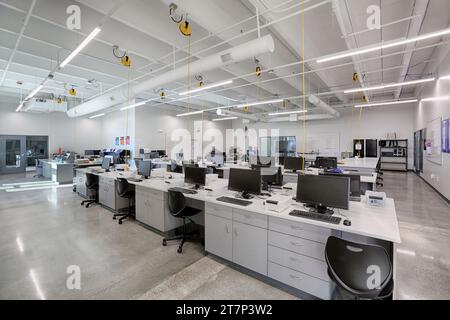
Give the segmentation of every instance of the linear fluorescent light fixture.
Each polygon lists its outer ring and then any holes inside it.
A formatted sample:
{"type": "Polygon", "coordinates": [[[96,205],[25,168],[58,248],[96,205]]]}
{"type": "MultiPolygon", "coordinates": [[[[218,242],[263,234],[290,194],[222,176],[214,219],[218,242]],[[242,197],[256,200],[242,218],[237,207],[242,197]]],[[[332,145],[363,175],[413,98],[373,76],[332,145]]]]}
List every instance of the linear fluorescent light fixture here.
{"type": "Polygon", "coordinates": [[[225,117],[221,118],[216,118],[211,120],[215,122],[217,121],[221,121],[232,120],[238,119],[238,117],[225,117]]]}
{"type": "Polygon", "coordinates": [[[63,68],[80,52],[89,44],[89,42],[93,40],[101,30],[101,28],[100,27],[96,27],[83,41],[60,65],[59,68],[63,68]]]}
{"type": "Polygon", "coordinates": [[[123,111],[134,108],[144,105],[148,102],[150,101],[143,101],[138,103],[136,103],[122,108],[119,110],[123,111]]]}
{"type": "Polygon", "coordinates": [[[256,102],[240,104],[233,107],[240,108],[254,106],[263,105],[268,104],[279,103],[284,101],[284,99],[277,99],[273,100],[261,101],[256,102]]]}
{"type": "Polygon", "coordinates": [[[89,117],[89,119],[92,119],[104,116],[105,114],[106,113],[103,113],[99,114],[89,117]]]}
{"type": "Polygon", "coordinates": [[[296,110],[292,111],[288,111],[280,112],[270,113],[267,115],[272,116],[276,116],[285,115],[296,114],[305,113],[308,111],[306,110],[296,110]]]}
{"type": "Polygon", "coordinates": [[[412,99],[408,100],[403,100],[386,102],[374,103],[359,105],[355,105],[355,108],[359,108],[376,106],[380,106],[393,105],[411,103],[418,102],[418,99],[412,99]]]}
{"type": "Polygon", "coordinates": [[[201,114],[205,111],[202,110],[198,110],[198,111],[189,112],[175,115],[178,117],[183,117],[192,115],[201,114]]]}
{"type": "Polygon", "coordinates": [[[450,75],[446,76],[443,76],[438,79],[440,80],[450,80],[450,75]]]}
{"type": "Polygon", "coordinates": [[[428,39],[442,36],[450,34],[450,28],[442,30],[407,39],[378,45],[363,49],[342,53],[319,59],[315,62],[321,63],[340,59],[353,56],[371,52],[383,49],[386,49],[407,44],[425,40],[428,39]]]}
{"type": "Polygon", "coordinates": [[[23,107],[25,102],[31,99],[43,88],[44,84],[45,83],[41,84],[36,88],[22,101],[18,107],[17,106],[16,112],[19,112],[23,107]]]}
{"type": "Polygon", "coordinates": [[[377,86],[361,88],[349,89],[344,91],[344,93],[352,93],[370,91],[383,89],[395,87],[405,86],[423,83],[435,81],[435,78],[428,78],[426,79],[421,79],[417,80],[390,84],[377,86]]]}
{"type": "Polygon", "coordinates": [[[182,96],[190,94],[199,92],[210,89],[218,87],[227,85],[233,83],[233,81],[232,80],[228,80],[226,81],[215,83],[197,88],[198,89],[194,89],[187,91],[179,93],[180,96],[182,96]]]}
{"type": "Polygon", "coordinates": [[[432,97],[421,99],[421,102],[425,102],[440,101],[450,100],[450,96],[439,96],[435,97],[432,97]]]}

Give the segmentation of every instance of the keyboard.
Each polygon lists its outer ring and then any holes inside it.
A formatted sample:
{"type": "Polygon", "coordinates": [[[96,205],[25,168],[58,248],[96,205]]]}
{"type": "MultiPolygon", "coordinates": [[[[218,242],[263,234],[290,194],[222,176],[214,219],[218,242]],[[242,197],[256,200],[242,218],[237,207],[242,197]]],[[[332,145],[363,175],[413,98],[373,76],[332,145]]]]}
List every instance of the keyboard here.
{"type": "Polygon", "coordinates": [[[179,187],[174,187],[169,189],[172,191],[181,192],[181,193],[188,194],[197,194],[197,191],[190,189],[183,188],[179,187]]]}
{"type": "Polygon", "coordinates": [[[289,215],[313,220],[325,222],[333,224],[339,224],[342,218],[333,216],[322,214],[306,211],[296,210],[294,210],[289,213],[289,215]]]}
{"type": "Polygon", "coordinates": [[[253,201],[249,201],[235,198],[231,197],[227,197],[223,196],[216,199],[218,201],[224,202],[237,205],[243,206],[247,206],[253,203],[251,202],[253,201]]]}
{"type": "Polygon", "coordinates": [[[142,182],[143,180],[142,179],[132,178],[127,178],[127,181],[136,182],[142,182]]]}

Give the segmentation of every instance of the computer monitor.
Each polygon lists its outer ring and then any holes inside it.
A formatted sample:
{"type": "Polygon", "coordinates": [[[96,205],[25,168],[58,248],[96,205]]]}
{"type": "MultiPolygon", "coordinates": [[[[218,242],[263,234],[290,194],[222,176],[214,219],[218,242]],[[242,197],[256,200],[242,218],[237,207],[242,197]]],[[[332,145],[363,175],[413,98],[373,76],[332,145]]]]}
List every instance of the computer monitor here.
{"type": "Polygon", "coordinates": [[[254,170],[234,168],[230,168],[228,187],[229,190],[241,192],[244,198],[248,198],[250,194],[261,194],[261,174],[259,170],[254,170]]]}
{"type": "Polygon", "coordinates": [[[261,170],[261,175],[262,179],[263,187],[268,186],[282,186],[283,184],[283,176],[282,172],[281,167],[273,167],[267,168],[263,167],[259,170],[261,170]]]}
{"type": "Polygon", "coordinates": [[[312,209],[312,211],[325,214],[333,214],[333,210],[327,207],[335,208],[346,209],[349,209],[350,178],[346,177],[323,175],[299,175],[298,177],[297,188],[296,201],[304,203],[312,209]]]}
{"type": "Polygon", "coordinates": [[[304,169],[303,161],[303,157],[285,157],[284,160],[284,169],[287,170],[293,170],[295,173],[295,171],[304,169]]]}
{"type": "Polygon", "coordinates": [[[101,151],[102,150],[85,150],[85,156],[99,156],[101,151]]]}
{"type": "Polygon", "coordinates": [[[185,183],[192,184],[194,184],[197,190],[200,186],[204,186],[206,183],[206,173],[207,169],[206,168],[190,166],[186,166],[184,167],[185,183]]]}
{"type": "Polygon", "coordinates": [[[139,162],[138,173],[138,174],[142,176],[146,179],[148,179],[151,175],[152,164],[151,160],[145,159],[144,159],[139,162]]]}
{"type": "Polygon", "coordinates": [[[350,174],[346,174],[334,173],[326,172],[322,175],[337,176],[350,178],[350,193],[351,197],[360,197],[361,195],[361,180],[360,175],[354,174],[356,175],[350,174]]]}
{"type": "Polygon", "coordinates": [[[333,168],[337,168],[337,158],[335,157],[317,157],[315,162],[314,166],[318,168],[322,168],[326,169],[333,168]]]}
{"type": "Polygon", "coordinates": [[[222,153],[216,153],[214,157],[212,157],[212,162],[215,163],[215,164],[220,166],[224,164],[224,157],[222,153]]]}
{"type": "Polygon", "coordinates": [[[159,159],[160,157],[159,153],[156,151],[151,151],[150,154],[150,159],[159,159]]]}
{"type": "Polygon", "coordinates": [[[111,159],[112,158],[104,156],[106,157],[103,158],[102,164],[101,166],[103,170],[109,171],[111,163],[111,159]]]}
{"type": "Polygon", "coordinates": [[[154,153],[152,152],[158,153],[159,157],[162,157],[166,156],[166,151],[164,150],[153,150],[150,152],[154,153]]]}
{"type": "Polygon", "coordinates": [[[279,155],[278,160],[279,165],[284,165],[285,157],[286,156],[280,156],[279,155]]]}

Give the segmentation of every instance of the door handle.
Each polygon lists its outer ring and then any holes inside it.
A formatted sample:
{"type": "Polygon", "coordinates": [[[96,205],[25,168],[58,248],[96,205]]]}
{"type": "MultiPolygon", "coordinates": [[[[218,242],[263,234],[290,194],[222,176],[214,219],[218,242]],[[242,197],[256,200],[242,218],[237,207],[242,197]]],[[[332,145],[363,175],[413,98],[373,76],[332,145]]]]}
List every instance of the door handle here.
{"type": "Polygon", "coordinates": [[[238,236],[237,230],[234,228],[234,235],[237,236],[238,236]]]}
{"type": "Polygon", "coordinates": [[[228,225],[224,226],[226,227],[225,230],[226,228],[226,233],[229,233],[229,229],[228,225]]]}

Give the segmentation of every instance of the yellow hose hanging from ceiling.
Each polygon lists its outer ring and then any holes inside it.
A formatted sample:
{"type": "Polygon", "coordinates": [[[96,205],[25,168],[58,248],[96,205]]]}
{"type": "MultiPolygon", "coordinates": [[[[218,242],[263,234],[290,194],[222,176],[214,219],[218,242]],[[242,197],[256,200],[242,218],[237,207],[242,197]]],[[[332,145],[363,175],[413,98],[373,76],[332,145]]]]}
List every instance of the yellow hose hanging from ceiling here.
{"type": "Polygon", "coordinates": [[[302,170],[306,169],[305,168],[305,161],[306,147],[307,139],[306,134],[307,136],[306,117],[306,100],[305,87],[306,89],[305,82],[305,30],[304,1],[301,6],[302,6],[301,21],[301,59],[303,60],[302,67],[302,93],[303,99],[302,103],[303,117],[303,132],[302,155],[303,159],[302,164],[302,170]]]}

